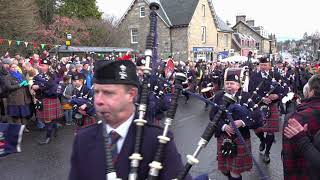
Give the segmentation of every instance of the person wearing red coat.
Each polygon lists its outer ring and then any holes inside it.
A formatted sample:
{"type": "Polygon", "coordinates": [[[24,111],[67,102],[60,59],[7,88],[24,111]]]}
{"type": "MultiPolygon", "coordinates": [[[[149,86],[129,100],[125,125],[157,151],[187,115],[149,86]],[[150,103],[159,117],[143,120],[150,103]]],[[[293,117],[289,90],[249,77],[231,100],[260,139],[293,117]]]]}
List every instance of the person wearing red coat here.
{"type": "Polygon", "coordinates": [[[306,97],[298,107],[288,121],[284,123],[283,149],[282,152],[283,165],[284,175],[284,180],[297,180],[295,179],[304,180],[310,180],[319,179],[320,175],[318,169],[311,165],[311,162],[306,159],[303,152],[300,151],[298,138],[291,138],[286,136],[294,125],[295,120],[303,126],[307,125],[308,127],[306,131],[307,137],[312,141],[317,133],[320,129],[320,121],[319,117],[320,113],[320,75],[314,75],[307,83],[304,89],[304,96],[306,97]]]}

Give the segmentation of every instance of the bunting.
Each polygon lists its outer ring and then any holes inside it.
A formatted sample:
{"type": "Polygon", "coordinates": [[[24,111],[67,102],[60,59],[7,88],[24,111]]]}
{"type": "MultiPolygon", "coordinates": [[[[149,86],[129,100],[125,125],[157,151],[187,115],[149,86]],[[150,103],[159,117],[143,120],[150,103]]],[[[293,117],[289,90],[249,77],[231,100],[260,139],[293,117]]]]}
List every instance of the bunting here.
{"type": "Polygon", "coordinates": [[[7,42],[9,47],[12,47],[13,43],[15,42],[16,45],[19,46],[23,43],[25,45],[26,49],[30,43],[31,43],[34,49],[36,49],[38,47],[40,48],[41,46],[41,49],[45,49],[47,46],[47,48],[51,47],[55,47],[57,48],[61,45],[56,45],[43,43],[39,43],[34,41],[33,42],[29,42],[20,40],[16,40],[6,39],[0,37],[0,45],[1,45],[5,42],[7,42]]]}

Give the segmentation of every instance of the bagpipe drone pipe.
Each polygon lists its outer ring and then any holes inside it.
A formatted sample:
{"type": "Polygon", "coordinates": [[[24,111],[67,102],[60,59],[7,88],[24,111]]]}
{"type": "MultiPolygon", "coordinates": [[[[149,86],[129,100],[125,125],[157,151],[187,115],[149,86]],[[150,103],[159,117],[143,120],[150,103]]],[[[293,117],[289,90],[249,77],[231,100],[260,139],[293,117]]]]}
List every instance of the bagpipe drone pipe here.
{"type": "MultiPolygon", "coordinates": [[[[246,151],[251,152],[249,148],[245,143],[245,141],[240,132],[235,126],[234,121],[232,117],[232,113],[240,113],[240,116],[247,117],[247,110],[243,110],[243,107],[235,106],[230,106],[235,100],[229,94],[225,93],[223,96],[223,104],[219,106],[219,105],[207,99],[202,96],[187,90],[183,90],[183,91],[191,96],[208,104],[219,109],[215,116],[214,116],[213,120],[209,121],[209,122],[199,141],[196,149],[192,155],[187,155],[187,162],[183,170],[181,171],[176,179],[183,180],[186,176],[190,170],[193,165],[199,163],[199,161],[197,158],[203,148],[205,148],[208,143],[214,134],[215,132],[217,123],[219,122],[222,115],[225,114],[224,116],[230,121],[231,125],[235,131],[236,134],[240,139],[241,144],[245,145],[246,151]]],[[[265,175],[261,168],[257,162],[254,157],[252,157],[254,163],[257,168],[260,178],[260,179],[265,180],[269,179],[269,177],[265,175]]],[[[161,77],[160,80],[166,84],[170,84],[167,79],[161,77]]],[[[175,89],[177,88],[182,90],[183,88],[175,85],[171,84],[175,89]]],[[[255,126],[260,126],[259,124],[255,126]]]]}

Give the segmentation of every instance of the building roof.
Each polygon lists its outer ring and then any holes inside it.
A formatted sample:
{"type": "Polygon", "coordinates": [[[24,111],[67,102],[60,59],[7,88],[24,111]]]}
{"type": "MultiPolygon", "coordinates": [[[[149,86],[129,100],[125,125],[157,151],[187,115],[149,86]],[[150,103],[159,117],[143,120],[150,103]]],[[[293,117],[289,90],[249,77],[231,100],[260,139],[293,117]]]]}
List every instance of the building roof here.
{"type": "Polygon", "coordinates": [[[218,31],[227,32],[233,32],[233,29],[226,24],[219,16],[215,15],[216,17],[216,25],[218,29],[218,31]]]}
{"type": "Polygon", "coordinates": [[[49,51],[52,53],[56,52],[56,51],[60,53],[84,53],[82,52],[88,53],[93,52],[98,53],[115,52],[122,52],[133,51],[133,49],[129,48],[110,47],[99,47],[81,46],[71,46],[67,49],[65,45],[63,45],[63,46],[55,48],[53,48],[49,51]]]}
{"type": "Polygon", "coordinates": [[[173,27],[174,26],[189,25],[195,10],[199,1],[197,0],[160,0],[160,4],[161,3],[171,22],[173,27]]]}
{"type": "Polygon", "coordinates": [[[239,23],[235,23],[237,24],[233,26],[232,29],[236,29],[236,28],[241,22],[243,24],[249,29],[260,37],[262,38],[260,39],[267,39],[264,37],[254,29],[251,27],[246,23],[242,21],[237,22],[239,23]]]}
{"type": "MultiPolygon", "coordinates": [[[[162,3],[160,1],[160,6],[159,10],[156,11],[156,12],[160,19],[162,19],[164,22],[168,27],[172,26],[172,24],[167,14],[166,13],[166,12],[163,7],[162,3]]],[[[131,4],[129,6],[123,15],[118,22],[117,26],[119,25],[128,13],[132,8],[134,4],[136,1],[137,0],[132,0],[131,4]]],[[[149,5],[149,1],[151,0],[143,0],[145,1],[147,5],[149,5]]]]}

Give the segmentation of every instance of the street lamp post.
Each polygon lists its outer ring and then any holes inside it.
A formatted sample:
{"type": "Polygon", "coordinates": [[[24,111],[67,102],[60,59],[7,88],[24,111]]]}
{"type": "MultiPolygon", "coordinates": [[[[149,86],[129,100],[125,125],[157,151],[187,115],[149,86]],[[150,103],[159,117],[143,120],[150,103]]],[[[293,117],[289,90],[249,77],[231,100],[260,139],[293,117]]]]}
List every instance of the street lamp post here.
{"type": "Polygon", "coordinates": [[[272,66],[274,65],[274,60],[272,56],[272,41],[270,38],[269,43],[269,56],[272,66]]]}

